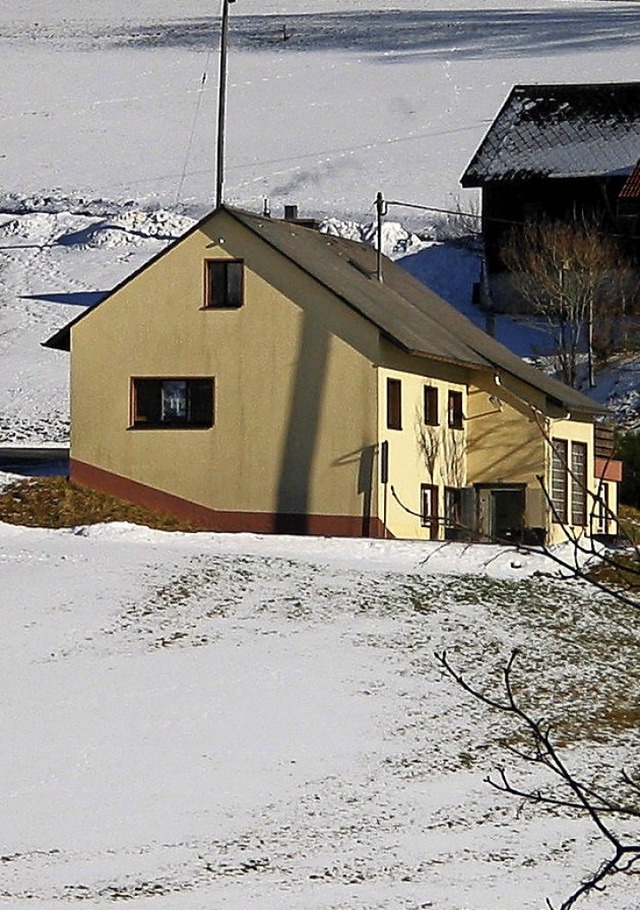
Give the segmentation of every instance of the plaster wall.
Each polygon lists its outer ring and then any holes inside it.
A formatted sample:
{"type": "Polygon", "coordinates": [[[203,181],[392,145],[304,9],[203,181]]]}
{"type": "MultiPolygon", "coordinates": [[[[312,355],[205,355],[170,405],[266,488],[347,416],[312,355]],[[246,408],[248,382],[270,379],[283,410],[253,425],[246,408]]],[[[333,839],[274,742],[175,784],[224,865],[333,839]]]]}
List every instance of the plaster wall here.
{"type": "Polygon", "coordinates": [[[440,523],[437,532],[422,522],[421,484],[433,485],[438,488],[438,515],[444,517],[444,486],[460,488],[466,484],[466,451],[465,430],[448,428],[448,390],[462,393],[464,414],[466,410],[466,369],[449,364],[407,356],[388,345],[383,345],[382,365],[378,372],[378,417],[380,441],[388,445],[389,475],[388,484],[379,483],[379,518],[394,536],[403,538],[440,539],[444,538],[444,525],[440,523]],[[387,425],[387,382],[388,378],[400,380],[402,391],[402,429],[390,429],[387,425]],[[424,420],[424,386],[436,387],[438,395],[438,426],[426,426],[424,420]]]}
{"type": "Polygon", "coordinates": [[[304,272],[222,211],[138,274],[72,329],[72,459],[213,509],[245,512],[365,516],[376,511],[374,480],[377,424],[377,383],[375,367],[379,348],[378,330],[349,309],[304,272]],[[210,429],[133,429],[130,410],[131,378],[215,377],[215,423],[210,429]],[[208,258],[242,258],[245,263],[245,305],[236,310],[204,309],[204,260],[208,258]]]}

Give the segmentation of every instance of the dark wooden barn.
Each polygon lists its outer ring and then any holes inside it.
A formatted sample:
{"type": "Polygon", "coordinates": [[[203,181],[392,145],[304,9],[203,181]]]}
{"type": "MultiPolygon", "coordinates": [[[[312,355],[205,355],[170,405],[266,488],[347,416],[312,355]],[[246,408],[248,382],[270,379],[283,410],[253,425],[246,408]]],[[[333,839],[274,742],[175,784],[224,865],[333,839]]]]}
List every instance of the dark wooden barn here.
{"type": "Polygon", "coordinates": [[[640,159],[640,83],[612,83],[608,84],[520,85],[513,88],[461,179],[463,187],[480,187],[482,192],[482,222],[489,275],[501,272],[500,249],[506,233],[513,225],[543,218],[571,221],[582,215],[598,217],[605,230],[628,233],[634,219],[624,215],[625,209],[637,212],[640,199],[640,177],[630,178],[640,159]]]}

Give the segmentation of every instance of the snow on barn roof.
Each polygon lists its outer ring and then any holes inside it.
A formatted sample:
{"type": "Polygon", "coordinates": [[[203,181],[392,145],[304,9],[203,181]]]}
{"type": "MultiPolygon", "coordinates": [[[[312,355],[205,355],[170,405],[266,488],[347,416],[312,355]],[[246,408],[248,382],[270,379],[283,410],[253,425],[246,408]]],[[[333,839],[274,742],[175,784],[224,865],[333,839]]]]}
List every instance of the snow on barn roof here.
{"type": "Polygon", "coordinates": [[[493,181],[524,179],[535,177],[566,178],[623,175],[629,174],[640,157],[640,82],[627,83],[543,85],[518,85],[513,88],[461,179],[464,187],[480,186],[493,181]]]}

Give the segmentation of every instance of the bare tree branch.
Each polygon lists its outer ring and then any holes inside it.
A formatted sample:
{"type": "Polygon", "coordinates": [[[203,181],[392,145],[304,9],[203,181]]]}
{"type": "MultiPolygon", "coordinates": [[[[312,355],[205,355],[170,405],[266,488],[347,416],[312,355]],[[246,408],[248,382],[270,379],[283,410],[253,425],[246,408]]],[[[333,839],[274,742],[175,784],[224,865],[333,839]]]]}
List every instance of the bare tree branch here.
{"type": "MultiPolygon", "coordinates": [[[[520,652],[514,649],[501,672],[501,687],[504,697],[500,699],[473,685],[452,665],[445,651],[435,654],[436,659],[445,672],[465,691],[480,703],[511,718],[530,745],[528,751],[511,747],[510,752],[522,760],[545,768],[560,785],[560,794],[513,785],[504,767],[497,768],[497,778],[490,775],[484,781],[499,791],[516,797],[525,803],[570,811],[578,816],[587,818],[610,846],[612,854],[559,906],[558,910],[569,910],[580,898],[593,891],[602,890],[606,880],[614,875],[627,872],[640,858],[640,841],[626,842],[607,819],[640,819],[640,784],[625,771],[621,771],[617,786],[620,797],[614,798],[596,787],[593,783],[580,780],[564,761],[553,740],[551,728],[542,718],[536,719],[530,711],[520,703],[514,688],[514,669],[520,652]]],[[[549,910],[556,910],[548,899],[549,910]]]]}

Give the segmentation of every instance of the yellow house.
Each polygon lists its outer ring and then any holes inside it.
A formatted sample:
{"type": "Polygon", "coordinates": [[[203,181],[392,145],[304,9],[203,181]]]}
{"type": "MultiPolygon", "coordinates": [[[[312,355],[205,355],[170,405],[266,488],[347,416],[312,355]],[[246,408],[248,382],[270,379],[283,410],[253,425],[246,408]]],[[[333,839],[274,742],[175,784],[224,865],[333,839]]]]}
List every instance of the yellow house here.
{"type": "Polygon", "coordinates": [[[399,267],[385,258],[378,281],[375,251],[364,245],[323,234],[307,227],[222,206],[47,341],[49,347],[71,351],[71,480],[215,530],[438,539],[472,535],[492,539],[557,541],[570,530],[585,534],[614,532],[619,470],[595,421],[602,411],[590,399],[525,364],[399,267]]]}

